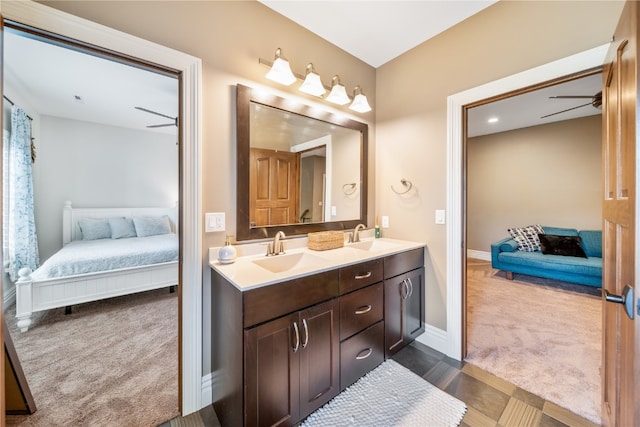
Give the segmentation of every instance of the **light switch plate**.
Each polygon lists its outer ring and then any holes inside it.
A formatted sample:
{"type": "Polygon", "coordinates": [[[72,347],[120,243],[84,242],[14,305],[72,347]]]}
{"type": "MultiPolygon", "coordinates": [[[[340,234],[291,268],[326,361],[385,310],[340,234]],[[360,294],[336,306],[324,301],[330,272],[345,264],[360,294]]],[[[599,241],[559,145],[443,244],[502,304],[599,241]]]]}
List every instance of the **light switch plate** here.
{"type": "Polygon", "coordinates": [[[218,232],[225,231],[225,212],[219,213],[205,213],[205,232],[218,232]]]}
{"type": "Polygon", "coordinates": [[[382,216],[381,218],[381,222],[382,228],[389,228],[389,216],[382,216]]]}
{"type": "Polygon", "coordinates": [[[436,210],[435,213],[435,223],[438,224],[445,224],[445,210],[436,210]]]}

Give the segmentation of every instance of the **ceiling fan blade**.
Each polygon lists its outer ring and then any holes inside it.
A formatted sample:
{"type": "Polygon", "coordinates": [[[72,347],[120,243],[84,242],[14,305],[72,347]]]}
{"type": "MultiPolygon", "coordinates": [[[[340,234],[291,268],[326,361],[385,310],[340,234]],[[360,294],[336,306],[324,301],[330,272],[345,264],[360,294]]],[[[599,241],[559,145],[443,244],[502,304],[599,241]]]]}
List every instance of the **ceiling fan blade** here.
{"type": "Polygon", "coordinates": [[[551,96],[548,98],[553,99],[583,99],[581,98],[588,99],[593,98],[596,96],[586,95],[566,95],[562,96],[551,96]]]}
{"type": "Polygon", "coordinates": [[[542,116],[541,119],[544,118],[545,118],[559,114],[579,108],[593,104],[590,102],[585,104],[584,104],[574,107],[560,111],[546,115],[542,116]]]}
{"type": "Polygon", "coordinates": [[[163,114],[141,107],[137,107],[137,106],[133,108],[149,113],[163,117],[173,120],[175,120],[175,117],[173,117],[163,114]]]}
{"type": "Polygon", "coordinates": [[[159,128],[164,127],[175,126],[174,122],[169,124],[163,124],[155,125],[151,125],[145,126],[148,128],[159,128]]]}

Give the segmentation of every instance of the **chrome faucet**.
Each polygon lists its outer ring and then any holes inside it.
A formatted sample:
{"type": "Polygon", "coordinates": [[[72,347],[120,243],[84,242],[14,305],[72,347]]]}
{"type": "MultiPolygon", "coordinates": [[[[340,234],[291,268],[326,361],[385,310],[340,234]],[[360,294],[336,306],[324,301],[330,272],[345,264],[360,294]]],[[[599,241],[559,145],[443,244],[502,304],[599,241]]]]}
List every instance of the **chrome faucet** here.
{"type": "Polygon", "coordinates": [[[282,240],[286,238],[284,231],[279,231],[275,234],[273,242],[268,243],[267,256],[272,256],[280,254],[284,254],[284,243],[282,240]]]}
{"type": "Polygon", "coordinates": [[[365,230],[366,229],[366,225],[362,224],[358,224],[350,235],[349,243],[355,243],[360,241],[359,235],[359,231],[361,230],[365,230]]]}

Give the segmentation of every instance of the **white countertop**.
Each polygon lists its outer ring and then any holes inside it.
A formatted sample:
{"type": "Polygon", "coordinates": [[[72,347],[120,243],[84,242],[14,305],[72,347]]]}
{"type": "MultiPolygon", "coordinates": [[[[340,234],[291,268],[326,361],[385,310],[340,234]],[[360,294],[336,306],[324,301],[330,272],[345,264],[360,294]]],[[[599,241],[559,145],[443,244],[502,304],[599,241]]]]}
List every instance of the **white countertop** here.
{"type": "Polygon", "coordinates": [[[360,244],[346,244],[341,248],[319,251],[311,250],[306,247],[307,238],[285,239],[286,253],[281,255],[266,257],[266,242],[235,245],[238,256],[235,262],[228,264],[221,264],[218,260],[218,247],[209,248],[209,265],[236,286],[239,290],[244,291],[292,279],[374,259],[409,250],[424,247],[424,243],[384,238],[374,239],[367,231],[362,232],[360,244]],[[303,260],[297,265],[284,271],[274,272],[259,265],[260,262],[275,263],[299,257],[303,260]],[[374,245],[368,250],[356,249],[359,246],[374,245]]]}

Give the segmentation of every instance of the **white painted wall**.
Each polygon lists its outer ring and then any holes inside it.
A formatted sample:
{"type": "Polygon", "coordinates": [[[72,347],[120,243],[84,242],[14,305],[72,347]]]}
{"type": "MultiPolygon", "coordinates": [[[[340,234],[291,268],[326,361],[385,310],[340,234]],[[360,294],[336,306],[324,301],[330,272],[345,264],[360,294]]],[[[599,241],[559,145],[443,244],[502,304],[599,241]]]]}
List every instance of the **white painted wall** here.
{"type": "Polygon", "coordinates": [[[36,211],[36,221],[41,263],[62,246],[62,208],[64,201],[71,200],[74,207],[140,207],[173,206],[178,199],[178,149],[176,136],[110,126],[42,115],[40,129],[41,135],[37,142],[37,159],[34,165],[34,188],[36,211]]]}

